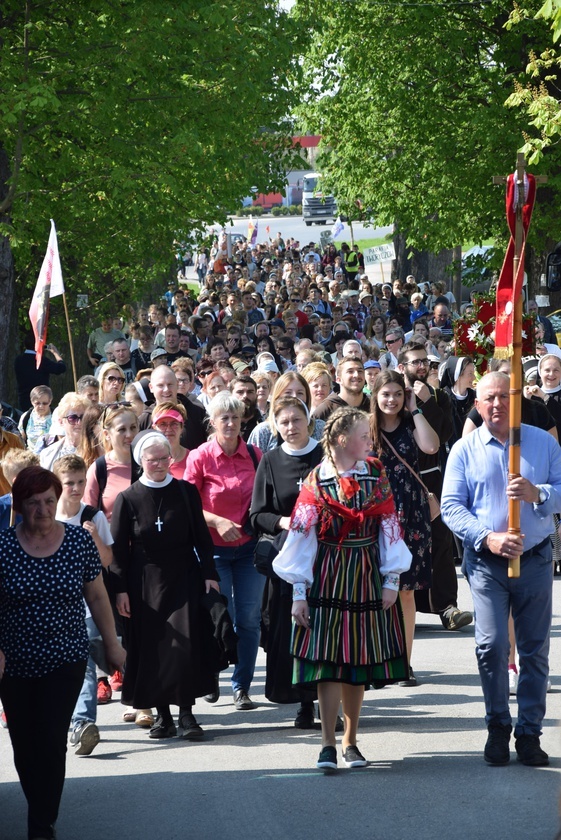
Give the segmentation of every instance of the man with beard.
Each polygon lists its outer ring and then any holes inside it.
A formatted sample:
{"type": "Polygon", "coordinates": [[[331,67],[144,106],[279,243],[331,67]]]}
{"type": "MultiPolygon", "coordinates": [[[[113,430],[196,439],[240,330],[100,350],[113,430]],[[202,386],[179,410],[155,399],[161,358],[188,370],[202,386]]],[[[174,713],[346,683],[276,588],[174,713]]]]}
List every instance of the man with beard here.
{"type": "Polygon", "coordinates": [[[240,375],[231,381],[230,388],[232,395],[238,399],[244,404],[245,408],[242,419],[240,435],[246,443],[250,434],[257,425],[264,419],[257,407],[257,386],[255,381],[248,375],[240,375]]]}
{"type": "Polygon", "coordinates": [[[362,360],[347,355],[338,363],[336,371],[336,380],[339,385],[339,394],[330,394],[314,411],[314,418],[325,421],[337,408],[348,406],[358,408],[366,412],[370,412],[370,399],[363,391],[365,383],[365,374],[362,360]]]}
{"type": "MultiPolygon", "coordinates": [[[[440,515],[431,522],[432,540],[432,584],[430,590],[419,590],[415,592],[416,607],[419,612],[439,614],[444,629],[455,630],[472,623],[473,619],[472,612],[458,610],[457,603],[458,586],[454,558],[454,548],[452,534],[443,522],[440,515]]],[[[426,348],[422,345],[411,342],[403,346],[398,359],[398,371],[403,375],[406,386],[413,389],[418,407],[439,437],[441,447],[451,436],[453,431],[451,406],[449,398],[441,389],[436,390],[427,384],[429,365],[426,348]]],[[[429,455],[419,451],[420,476],[430,492],[441,498],[443,479],[439,453],[429,455]]]]}

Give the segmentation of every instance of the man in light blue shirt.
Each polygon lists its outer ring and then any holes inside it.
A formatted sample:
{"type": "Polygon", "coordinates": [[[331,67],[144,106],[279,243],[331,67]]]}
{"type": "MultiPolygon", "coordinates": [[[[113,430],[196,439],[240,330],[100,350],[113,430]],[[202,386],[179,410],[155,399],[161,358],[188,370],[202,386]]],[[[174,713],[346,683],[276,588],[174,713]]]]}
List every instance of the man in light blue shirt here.
{"type": "Polygon", "coordinates": [[[463,540],[465,569],[474,602],[476,651],[486,708],[486,721],[489,733],[484,753],[486,762],[497,765],[508,764],[512,720],[509,708],[508,664],[508,617],[512,609],[520,664],[520,675],[517,694],[518,716],[515,732],[515,743],[518,760],[529,766],[541,766],[549,763],[547,754],[540,747],[541,725],[545,712],[552,603],[553,568],[550,535],[554,532],[553,513],[561,511],[561,447],[547,432],[527,425],[521,425],[521,455],[520,476],[509,479],[509,379],[504,373],[490,373],[478,382],[476,406],[484,421],[481,427],[455,444],[450,453],[445,474],[441,505],[443,521],[463,540]],[[518,499],[521,504],[521,536],[508,533],[508,499],[518,499]],[[521,556],[520,578],[508,578],[508,559],[521,556]]]}

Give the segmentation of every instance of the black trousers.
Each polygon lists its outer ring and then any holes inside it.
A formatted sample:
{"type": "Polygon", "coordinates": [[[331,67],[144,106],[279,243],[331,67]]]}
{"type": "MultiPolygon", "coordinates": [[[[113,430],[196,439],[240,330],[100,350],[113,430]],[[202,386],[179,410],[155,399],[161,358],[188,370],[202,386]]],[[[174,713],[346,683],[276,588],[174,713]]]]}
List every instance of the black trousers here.
{"type": "Polygon", "coordinates": [[[86,665],[86,661],[64,665],[45,676],[37,678],[23,678],[4,676],[0,684],[0,696],[7,719],[14,755],[14,761],[28,805],[28,838],[55,838],[54,825],[57,819],[64,783],[68,731],[73,711],[83,683],[86,665]],[[37,709],[46,723],[37,724],[37,709]]]}
{"type": "Polygon", "coordinates": [[[439,516],[431,522],[432,540],[432,581],[430,590],[419,590],[415,592],[415,600],[417,611],[423,613],[439,613],[451,605],[457,606],[458,585],[454,557],[454,546],[452,534],[439,516]]]}

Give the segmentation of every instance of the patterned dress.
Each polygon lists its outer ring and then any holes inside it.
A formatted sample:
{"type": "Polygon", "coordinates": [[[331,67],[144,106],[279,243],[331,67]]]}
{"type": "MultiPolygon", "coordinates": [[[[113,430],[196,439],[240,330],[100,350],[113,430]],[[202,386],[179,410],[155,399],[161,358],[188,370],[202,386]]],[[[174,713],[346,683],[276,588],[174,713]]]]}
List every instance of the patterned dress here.
{"type": "MultiPolygon", "coordinates": [[[[431,527],[430,512],[426,494],[421,485],[402,462],[398,460],[387,444],[383,443],[384,448],[380,457],[391,485],[398,515],[404,531],[404,539],[413,557],[409,570],[400,576],[400,589],[409,590],[430,589],[432,577],[431,550],[431,527]]],[[[419,469],[418,458],[418,448],[413,435],[412,421],[404,420],[395,431],[383,433],[402,458],[418,473],[419,469]]]]}
{"type": "Polygon", "coordinates": [[[310,473],[296,507],[289,536],[284,549],[274,562],[275,571],[287,580],[282,570],[284,552],[290,566],[290,553],[297,558],[310,550],[305,544],[312,530],[316,534],[311,547],[315,554],[309,599],[310,627],[293,626],[292,653],[294,657],[293,683],[300,684],[328,681],[343,682],[355,685],[383,685],[404,679],[408,674],[404,629],[399,602],[387,610],[382,609],[382,576],[378,542],[383,542],[392,556],[392,571],[398,573],[409,566],[410,556],[401,539],[395,514],[383,517],[362,515],[364,507],[377,498],[388,500],[393,508],[389,484],[379,461],[369,458],[353,476],[357,488],[343,504],[357,516],[342,540],[341,529],[348,528],[348,521],[321,500],[325,493],[335,502],[339,502],[336,476],[322,478],[322,464],[310,473]],[[305,490],[318,500],[315,507],[302,501],[305,490]],[[393,521],[395,530],[390,538],[387,524],[393,521]],[[383,528],[385,540],[381,540],[383,528]]]}

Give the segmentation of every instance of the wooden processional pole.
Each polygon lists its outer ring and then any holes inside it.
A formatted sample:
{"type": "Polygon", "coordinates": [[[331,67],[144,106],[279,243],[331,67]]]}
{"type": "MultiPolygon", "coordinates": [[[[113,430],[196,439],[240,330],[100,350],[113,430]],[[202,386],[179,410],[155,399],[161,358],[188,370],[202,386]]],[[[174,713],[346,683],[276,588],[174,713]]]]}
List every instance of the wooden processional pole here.
{"type": "Polygon", "coordinates": [[[77,387],[77,377],[75,359],[72,335],[69,316],[65,292],[62,293],[63,300],[69,345],[74,386],[75,391],[77,387]]]}
{"type": "MultiPolygon", "coordinates": [[[[523,296],[521,287],[520,292],[513,302],[513,323],[510,382],[509,421],[509,480],[520,477],[521,405],[523,381],[522,366],[522,338],[523,296]]],[[[525,233],[523,215],[525,200],[525,187],[526,161],[523,153],[518,153],[515,177],[516,181],[515,225],[514,232],[513,279],[517,277],[524,254],[525,233]]],[[[520,500],[508,499],[508,532],[516,536],[521,536],[520,519],[520,500]]],[[[508,559],[508,576],[513,578],[520,577],[520,557],[508,559]]],[[[507,182],[507,176],[494,176],[493,184],[503,184],[507,182]]],[[[535,182],[544,182],[546,177],[536,177],[535,182]]]]}

